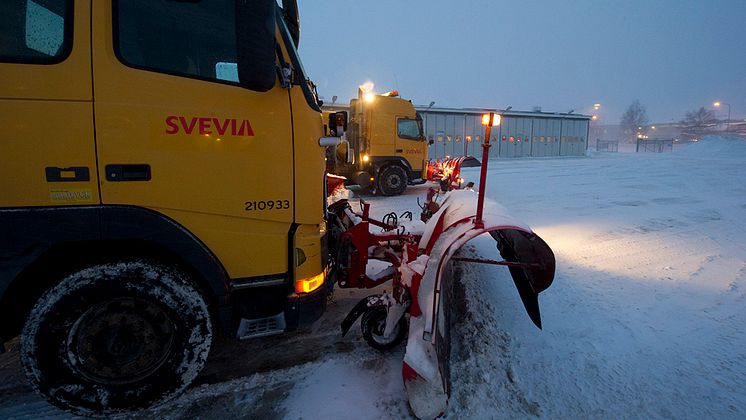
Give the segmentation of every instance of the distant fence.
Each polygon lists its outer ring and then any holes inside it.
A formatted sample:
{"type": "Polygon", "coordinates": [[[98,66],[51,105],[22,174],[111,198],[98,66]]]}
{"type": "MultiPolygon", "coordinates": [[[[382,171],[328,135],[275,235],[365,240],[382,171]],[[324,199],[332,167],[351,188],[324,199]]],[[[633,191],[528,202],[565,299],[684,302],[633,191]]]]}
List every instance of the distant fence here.
{"type": "Polygon", "coordinates": [[[613,140],[606,140],[596,139],[596,152],[618,152],[619,141],[613,140]]]}
{"type": "Polygon", "coordinates": [[[637,139],[636,152],[650,152],[655,153],[672,152],[674,140],[672,139],[637,139]]]}

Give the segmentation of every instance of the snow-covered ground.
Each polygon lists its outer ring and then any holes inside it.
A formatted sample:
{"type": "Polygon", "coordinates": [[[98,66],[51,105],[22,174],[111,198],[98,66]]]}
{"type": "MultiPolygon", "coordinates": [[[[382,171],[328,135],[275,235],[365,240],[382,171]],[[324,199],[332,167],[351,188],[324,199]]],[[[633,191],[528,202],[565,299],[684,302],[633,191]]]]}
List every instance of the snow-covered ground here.
{"type": "MultiPolygon", "coordinates": [[[[452,365],[453,394],[448,418],[742,418],[746,417],[746,151],[746,141],[711,138],[670,154],[594,154],[585,158],[528,159],[491,161],[487,194],[530,225],[553,249],[558,260],[555,284],[540,296],[544,331],[537,330],[526,315],[506,268],[474,265],[460,267],[461,290],[466,304],[455,332],[452,365]]],[[[371,292],[338,290],[324,317],[311,330],[296,334],[238,343],[218,343],[205,371],[185,395],[154,411],[140,414],[146,417],[369,418],[400,418],[410,416],[400,376],[403,347],[384,355],[366,346],[356,327],[344,338],[339,336],[338,323],[357,300],[371,292]]],[[[0,356],[0,417],[64,416],[29,391],[20,379],[16,350],[0,356]]],[[[365,196],[377,218],[390,211],[417,210],[416,198],[425,196],[426,185],[408,189],[404,196],[385,198],[365,196]]],[[[480,236],[464,251],[497,258],[492,238],[480,236]]],[[[477,179],[477,168],[465,171],[466,178],[477,179]]]]}
{"type": "MultiPolygon", "coordinates": [[[[673,154],[598,154],[585,159],[567,160],[497,162],[490,174],[489,193],[523,218],[551,245],[557,257],[558,271],[554,285],[540,296],[545,331],[538,332],[526,317],[505,271],[490,267],[469,267],[464,281],[475,302],[471,311],[483,313],[483,323],[497,327],[489,339],[506,350],[491,352],[494,356],[465,364],[498,376],[487,379],[488,386],[475,385],[461,376],[465,400],[464,414],[517,416],[525,413],[564,418],[744,418],[746,414],[746,182],[746,140],[710,139],[673,154]],[[505,407],[513,396],[519,401],[505,407]],[[510,391],[492,391],[508,386],[510,391]]],[[[475,245],[483,253],[491,243],[475,245]]]]}

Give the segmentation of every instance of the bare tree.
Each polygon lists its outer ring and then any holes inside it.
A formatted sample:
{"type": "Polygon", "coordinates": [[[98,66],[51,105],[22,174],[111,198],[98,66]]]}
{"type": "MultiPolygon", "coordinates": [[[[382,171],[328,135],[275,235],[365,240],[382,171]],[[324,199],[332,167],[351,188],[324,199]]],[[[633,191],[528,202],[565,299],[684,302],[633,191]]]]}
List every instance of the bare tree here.
{"type": "Polygon", "coordinates": [[[718,121],[715,115],[714,111],[705,109],[704,107],[701,107],[697,110],[687,112],[684,118],[681,122],[683,126],[683,132],[685,136],[696,137],[712,129],[717,125],[718,121]]]}
{"type": "Polygon", "coordinates": [[[648,124],[649,122],[647,115],[645,106],[641,104],[639,100],[635,100],[627,109],[622,116],[620,123],[623,135],[627,140],[635,137],[638,131],[638,127],[642,127],[648,124]]]}

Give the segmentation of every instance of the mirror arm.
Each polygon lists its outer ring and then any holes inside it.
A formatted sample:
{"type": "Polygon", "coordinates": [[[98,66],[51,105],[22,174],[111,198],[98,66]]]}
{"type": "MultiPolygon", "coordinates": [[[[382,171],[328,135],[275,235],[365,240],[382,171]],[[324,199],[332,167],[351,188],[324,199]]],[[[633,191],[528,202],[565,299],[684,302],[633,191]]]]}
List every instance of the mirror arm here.
{"type": "Polygon", "coordinates": [[[341,137],[337,137],[325,136],[326,137],[321,137],[319,140],[319,145],[322,147],[338,146],[341,142],[341,137]]]}
{"type": "Polygon", "coordinates": [[[289,89],[292,87],[292,80],[293,74],[292,69],[290,65],[286,63],[277,66],[280,77],[281,84],[282,88],[289,89]]]}

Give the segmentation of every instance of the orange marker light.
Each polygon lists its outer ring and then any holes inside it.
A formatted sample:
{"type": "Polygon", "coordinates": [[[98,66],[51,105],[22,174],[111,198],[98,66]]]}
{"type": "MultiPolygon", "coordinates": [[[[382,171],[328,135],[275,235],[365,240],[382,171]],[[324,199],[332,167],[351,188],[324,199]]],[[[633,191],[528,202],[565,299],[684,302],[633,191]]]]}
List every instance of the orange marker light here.
{"type": "MultiPolygon", "coordinates": [[[[492,126],[500,126],[501,116],[497,114],[494,114],[492,126]]],[[[482,125],[487,125],[489,124],[490,114],[484,114],[482,117],[482,125]]]]}
{"type": "Polygon", "coordinates": [[[324,283],[325,277],[325,272],[323,271],[315,276],[310,277],[298,280],[296,280],[295,285],[295,293],[309,293],[317,289],[324,283]]]}

